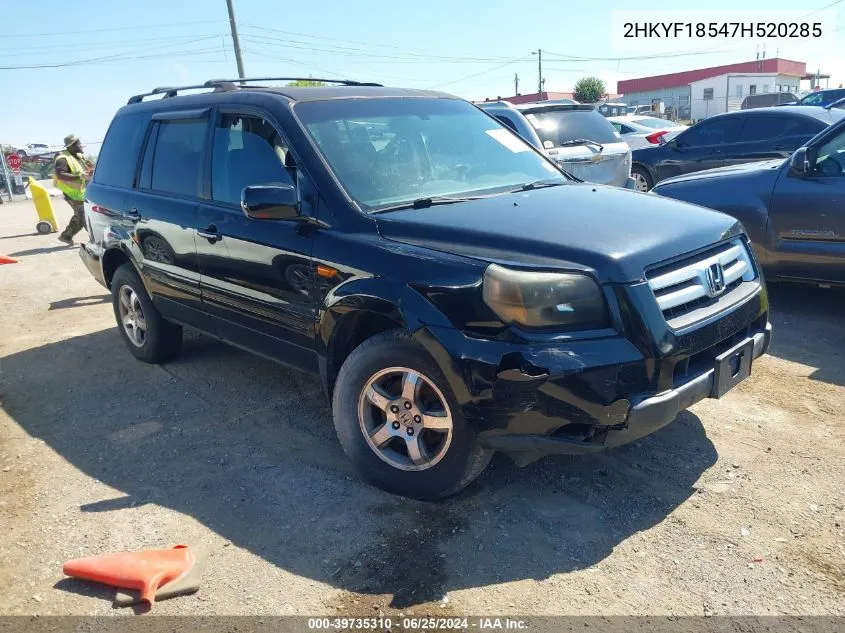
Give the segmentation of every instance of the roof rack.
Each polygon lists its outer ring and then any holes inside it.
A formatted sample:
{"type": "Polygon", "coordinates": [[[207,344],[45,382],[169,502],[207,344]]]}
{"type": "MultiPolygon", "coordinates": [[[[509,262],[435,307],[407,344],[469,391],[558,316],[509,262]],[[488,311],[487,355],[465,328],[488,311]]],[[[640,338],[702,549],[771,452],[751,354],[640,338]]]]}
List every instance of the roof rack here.
{"type": "Polygon", "coordinates": [[[361,82],[352,80],[340,79],[332,79],[308,77],[258,77],[256,78],[215,79],[205,82],[209,87],[220,84],[241,84],[260,81],[306,81],[324,83],[339,84],[349,86],[383,87],[382,84],[370,82],[361,82]]]}
{"type": "Polygon", "coordinates": [[[204,84],[200,84],[184,86],[171,86],[155,87],[152,91],[132,96],[126,104],[133,104],[142,102],[146,96],[163,95],[163,98],[171,98],[177,96],[178,92],[186,90],[191,90],[209,88],[214,88],[214,92],[221,92],[233,90],[237,87],[233,85],[231,87],[221,83],[217,83],[205,82],[204,84]]]}
{"type": "Polygon", "coordinates": [[[370,82],[361,82],[350,80],[303,77],[259,77],[257,78],[213,79],[200,84],[184,86],[172,86],[156,87],[152,91],[132,96],[127,103],[133,104],[142,102],[146,96],[163,95],[162,98],[171,98],[176,96],[180,91],[213,88],[213,92],[225,92],[239,89],[243,84],[260,81],[309,81],[354,86],[382,87],[382,84],[370,82]]]}

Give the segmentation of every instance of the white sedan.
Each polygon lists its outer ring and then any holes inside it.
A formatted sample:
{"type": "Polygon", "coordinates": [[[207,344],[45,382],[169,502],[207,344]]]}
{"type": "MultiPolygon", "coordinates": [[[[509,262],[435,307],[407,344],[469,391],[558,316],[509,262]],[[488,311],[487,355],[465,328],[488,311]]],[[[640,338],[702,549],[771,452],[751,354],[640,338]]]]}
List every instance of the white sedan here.
{"type": "Polygon", "coordinates": [[[613,125],[632,150],[659,144],[668,140],[687,128],[687,126],[677,124],[667,120],[655,117],[635,115],[625,115],[623,116],[608,117],[608,121],[613,125]]]}

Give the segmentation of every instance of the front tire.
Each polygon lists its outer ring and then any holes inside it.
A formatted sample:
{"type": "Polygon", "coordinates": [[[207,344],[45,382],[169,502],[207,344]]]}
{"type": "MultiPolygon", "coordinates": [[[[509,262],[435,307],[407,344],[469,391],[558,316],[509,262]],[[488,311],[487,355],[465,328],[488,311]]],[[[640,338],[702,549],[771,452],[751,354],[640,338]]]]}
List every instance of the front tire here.
{"type": "Polygon", "coordinates": [[[455,494],[474,480],[488,465],[493,453],[479,446],[474,431],[465,419],[445,377],[429,355],[402,330],[391,330],[368,339],[352,352],[343,364],[336,381],[333,396],[333,414],[335,429],[342,447],[358,471],[373,484],[389,492],[422,500],[433,500],[455,494]]]}
{"type": "Polygon", "coordinates": [[[137,359],[149,363],[159,363],[173,358],[180,353],[182,340],[182,328],[165,320],[154,306],[140,278],[131,264],[126,263],[117,268],[111,281],[114,314],[122,337],[128,349],[137,359]]]}

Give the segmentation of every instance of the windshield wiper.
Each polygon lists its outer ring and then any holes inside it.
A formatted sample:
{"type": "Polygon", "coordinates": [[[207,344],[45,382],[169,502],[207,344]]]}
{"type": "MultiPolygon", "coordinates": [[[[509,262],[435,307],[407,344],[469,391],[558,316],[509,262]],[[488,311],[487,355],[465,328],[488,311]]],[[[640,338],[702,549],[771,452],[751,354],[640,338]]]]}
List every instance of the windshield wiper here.
{"type": "Polygon", "coordinates": [[[407,202],[385,207],[372,211],[371,214],[376,214],[405,209],[423,209],[438,205],[443,205],[476,200],[487,196],[453,197],[437,196],[417,199],[411,202],[407,202]]]}
{"type": "Polygon", "coordinates": [[[573,139],[571,140],[565,141],[559,144],[559,147],[565,147],[585,145],[592,145],[599,148],[600,153],[603,151],[604,147],[602,143],[588,139],[573,139]]]}
{"type": "Polygon", "coordinates": [[[526,183],[516,189],[510,192],[513,193],[528,191],[539,188],[559,186],[563,185],[566,183],[556,180],[549,180],[539,180],[526,183]]]}

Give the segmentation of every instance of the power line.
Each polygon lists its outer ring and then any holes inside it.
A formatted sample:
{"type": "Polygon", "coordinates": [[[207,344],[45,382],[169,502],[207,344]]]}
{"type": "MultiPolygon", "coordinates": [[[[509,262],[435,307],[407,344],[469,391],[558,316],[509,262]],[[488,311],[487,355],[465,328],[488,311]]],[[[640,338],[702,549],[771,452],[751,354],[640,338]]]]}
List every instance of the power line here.
{"type": "MultiPolygon", "coordinates": [[[[554,59],[554,61],[565,63],[570,62],[599,61],[629,61],[659,59],[678,57],[705,55],[710,55],[714,54],[714,50],[700,50],[702,51],[681,52],[631,56],[603,57],[594,57],[574,56],[546,51],[547,55],[555,56],[560,59],[554,59]]],[[[722,52],[734,52],[742,49],[737,48],[733,49],[719,51],[722,52]]]]}
{"type": "MultiPolygon", "coordinates": [[[[45,68],[61,68],[65,67],[83,65],[110,60],[120,61],[121,58],[128,59],[142,59],[147,56],[124,57],[130,53],[124,52],[118,54],[86,59],[50,64],[37,64],[14,66],[0,66],[0,70],[42,69],[45,68]]],[[[219,37],[215,35],[198,38],[181,43],[185,45],[219,37]]],[[[172,47],[172,43],[164,46],[148,48],[147,51],[152,51],[164,49],[172,47]]],[[[197,52],[198,51],[187,51],[183,52],[175,51],[170,54],[181,54],[197,52]]],[[[215,49],[209,49],[201,52],[208,52],[215,49]]]]}
{"type": "Polygon", "coordinates": [[[830,4],[815,10],[803,16],[798,19],[803,19],[820,12],[830,8],[841,3],[844,0],[836,0],[830,4]]]}
{"type": "Polygon", "coordinates": [[[172,27],[214,23],[220,23],[220,20],[204,20],[202,21],[195,21],[176,23],[149,25],[140,25],[121,27],[116,27],[86,30],[42,33],[8,34],[0,35],[0,38],[26,38],[52,36],[71,35],[92,33],[122,31],[129,30],[156,29],[172,27]]]}
{"type": "Polygon", "coordinates": [[[279,33],[286,35],[291,35],[313,39],[363,45],[371,47],[384,48],[403,51],[408,54],[432,55],[430,53],[416,49],[411,49],[405,46],[401,46],[345,39],[335,38],[319,35],[315,35],[260,26],[248,23],[241,22],[241,25],[251,28],[263,31],[279,33]]]}
{"type": "Polygon", "coordinates": [[[371,79],[377,81],[381,81],[381,79],[390,79],[398,82],[411,83],[428,83],[423,80],[387,75],[380,71],[377,73],[373,73],[376,77],[367,76],[363,77],[354,73],[329,69],[309,63],[285,57],[281,57],[269,54],[265,51],[251,48],[244,48],[243,51],[256,56],[264,61],[277,61],[286,62],[306,68],[310,71],[316,70],[332,76],[336,76],[353,79],[371,79]]]}
{"type": "Polygon", "coordinates": [[[12,46],[7,49],[0,49],[0,56],[9,57],[14,57],[71,52],[75,52],[105,48],[112,49],[123,47],[136,47],[136,45],[154,42],[176,42],[188,40],[197,37],[229,37],[224,32],[215,34],[197,34],[193,36],[182,36],[162,37],[107,41],[94,43],[92,42],[75,44],[25,47],[12,46]],[[41,52],[27,52],[18,54],[18,51],[28,51],[35,50],[41,52]],[[9,54],[5,51],[14,51],[9,54]]]}
{"type": "Polygon", "coordinates": [[[283,48],[310,51],[330,55],[353,57],[369,57],[379,59],[385,59],[393,61],[426,62],[426,63],[437,62],[451,63],[458,62],[473,63],[477,62],[486,63],[508,61],[507,57],[457,57],[437,55],[424,55],[409,53],[402,55],[377,53],[357,48],[333,46],[320,47],[311,42],[305,42],[289,39],[282,41],[276,38],[252,35],[244,35],[242,39],[256,43],[283,48]]]}
{"type": "Polygon", "coordinates": [[[452,81],[431,86],[429,89],[440,88],[451,85],[489,73],[510,65],[524,61],[530,58],[530,55],[509,61],[489,69],[460,78],[452,81]]]}

